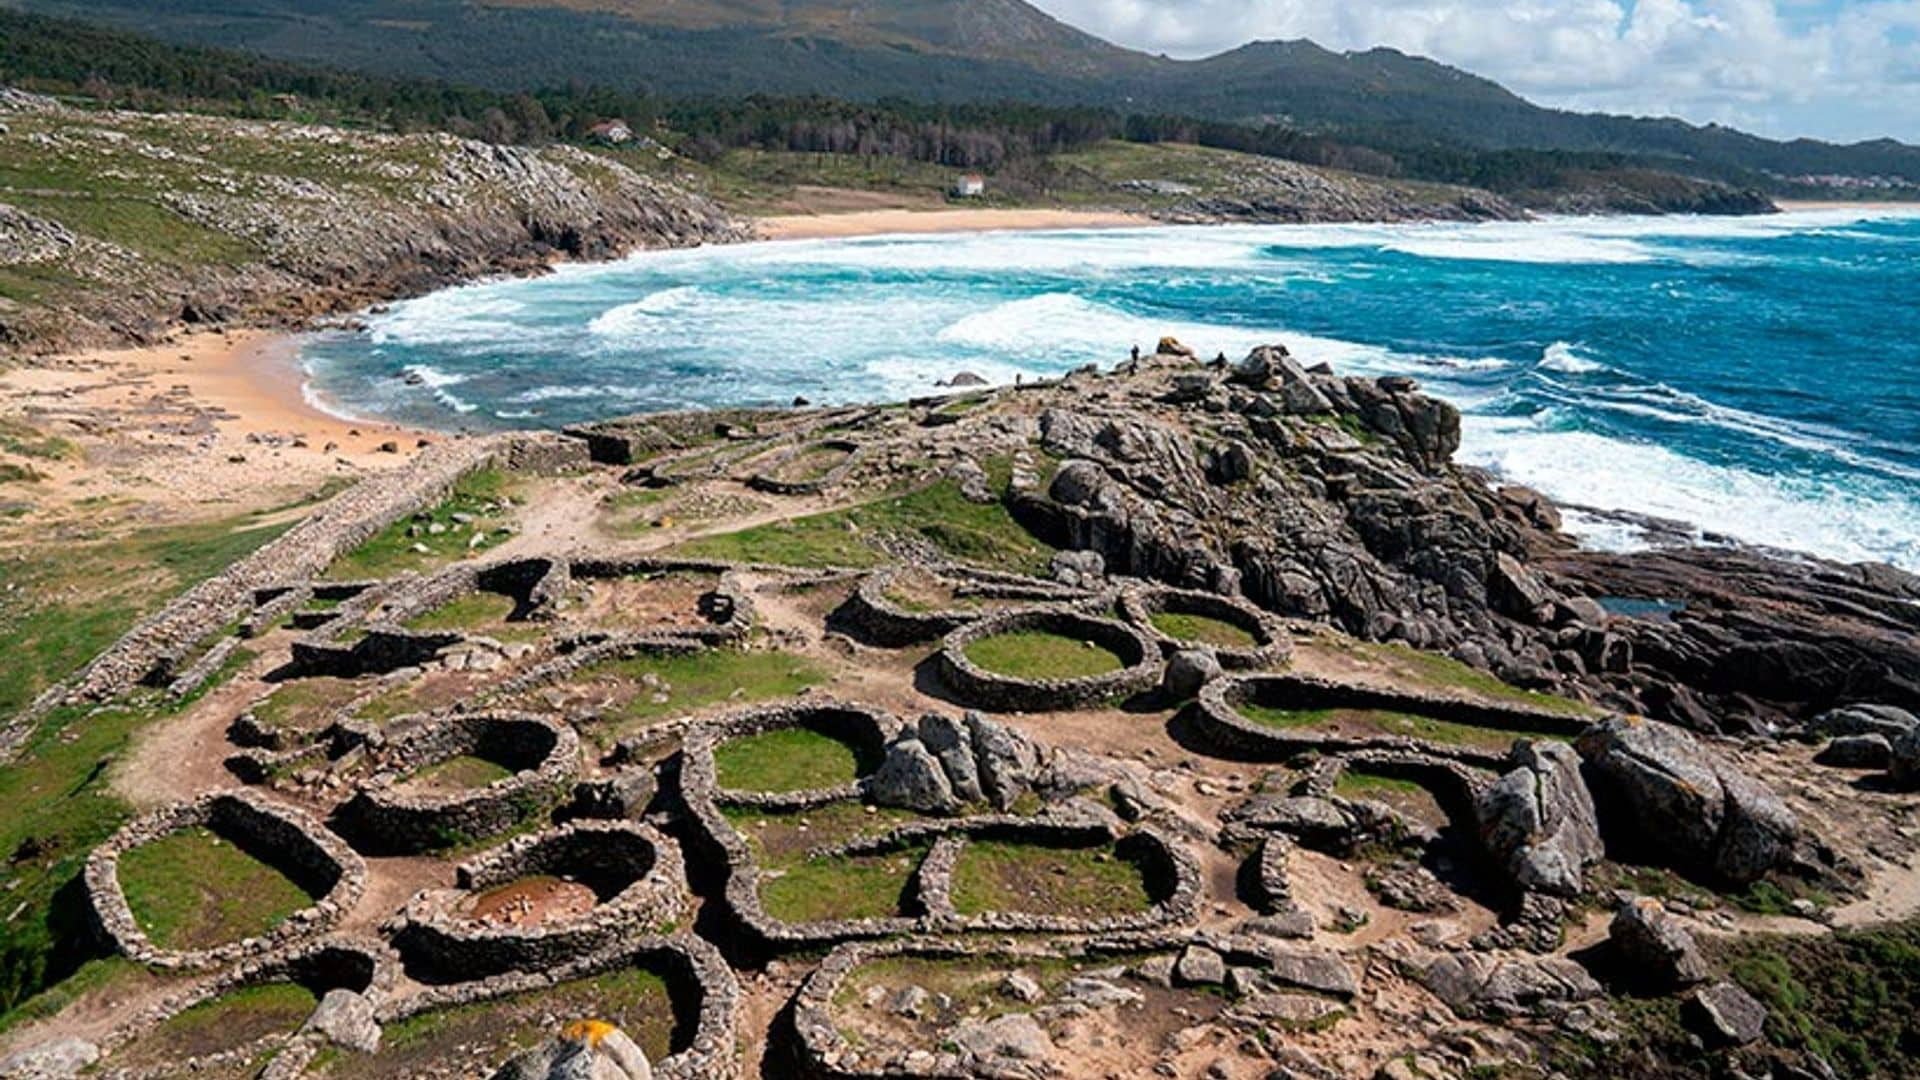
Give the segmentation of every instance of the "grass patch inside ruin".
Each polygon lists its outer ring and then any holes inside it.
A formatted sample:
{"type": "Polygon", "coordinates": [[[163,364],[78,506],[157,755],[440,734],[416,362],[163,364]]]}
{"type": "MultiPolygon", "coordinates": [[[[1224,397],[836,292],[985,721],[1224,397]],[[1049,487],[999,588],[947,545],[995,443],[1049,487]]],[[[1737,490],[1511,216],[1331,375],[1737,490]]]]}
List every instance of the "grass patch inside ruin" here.
{"type": "Polygon", "coordinates": [[[763,871],[760,888],[762,906],[770,917],[790,924],[831,920],[885,918],[902,914],[915,869],[926,854],[924,848],[916,847],[878,855],[829,857],[790,864],[772,874],[763,871]]]}
{"type": "Polygon", "coordinates": [[[462,754],[422,768],[407,778],[405,782],[408,787],[418,790],[451,791],[462,791],[482,788],[513,775],[513,771],[496,762],[478,756],[462,754]]]}
{"type": "Polygon", "coordinates": [[[209,948],[265,933],[297,911],[313,904],[313,898],[284,874],[207,829],[195,827],[164,835],[127,852],[119,858],[119,880],[137,922],[153,943],[163,949],[188,950],[209,948]]]}
{"type": "Polygon", "coordinates": [[[797,566],[875,567],[894,561],[879,538],[894,537],[930,546],[952,559],[985,567],[1024,573],[1043,573],[1053,551],[1020,526],[1001,503],[982,505],[966,501],[955,482],[943,480],[915,492],[846,509],[759,526],[734,533],[696,539],[680,546],[676,553],[686,557],[797,566]]]}
{"type": "Polygon", "coordinates": [[[810,659],[786,652],[765,650],[709,649],[679,656],[641,656],[594,665],[575,675],[570,684],[593,686],[608,680],[623,684],[622,691],[632,695],[608,711],[609,718],[630,723],[649,723],[722,702],[750,704],[794,696],[806,687],[824,684],[827,675],[810,659]],[[645,684],[649,674],[663,688],[655,691],[645,684]],[[664,701],[654,701],[655,694],[664,694],[664,701]]]}
{"type": "Polygon", "coordinates": [[[1031,680],[1058,680],[1088,678],[1123,670],[1124,665],[1120,657],[1103,647],[1059,634],[1043,631],[1019,631],[990,636],[973,642],[964,650],[968,659],[983,670],[1006,677],[1031,680]]]}
{"type": "Polygon", "coordinates": [[[1028,913],[1093,918],[1140,913],[1151,908],[1152,901],[1139,868],[1116,854],[1112,847],[1070,848],[996,841],[969,842],[961,852],[953,874],[952,899],[960,914],[973,916],[996,912],[1028,913]]]}
{"type": "Polygon", "coordinates": [[[854,748],[841,741],[801,726],[775,730],[731,740],[715,748],[714,759],[718,785],[725,791],[780,793],[836,787],[855,781],[860,773],[854,748]]]}
{"type": "Polygon", "coordinates": [[[1261,725],[1282,730],[1314,730],[1325,734],[1361,738],[1400,737],[1453,746],[1500,750],[1521,738],[1567,741],[1568,735],[1534,731],[1498,729],[1447,721],[1414,714],[1382,710],[1329,708],[1323,709],[1280,709],[1247,703],[1236,706],[1236,711],[1249,720],[1261,725]]]}
{"type": "Polygon", "coordinates": [[[170,1018],[114,1055],[115,1065],[126,1067],[162,1063],[169,1064],[223,1050],[239,1047],[263,1038],[294,1032],[312,1013],[319,1001],[313,991],[296,983],[278,982],[242,988],[189,1008],[170,1018]]]}
{"type": "Polygon", "coordinates": [[[629,966],[541,990],[429,1012],[385,1025],[380,1049],[371,1056],[346,1052],[326,1057],[309,1070],[311,1074],[367,1080],[405,1080],[424,1075],[467,1075],[477,1062],[496,1064],[557,1034],[557,1025],[592,1017],[619,1026],[656,1064],[672,1053],[676,1019],[670,987],[660,975],[643,967],[629,966]]]}
{"type": "Polygon", "coordinates": [[[277,686],[269,697],[253,706],[251,711],[257,721],[268,726],[293,730],[311,730],[331,723],[339,710],[366,688],[350,680],[329,677],[317,677],[283,683],[277,686]]]}
{"type": "Polygon", "coordinates": [[[519,605],[513,597],[486,591],[477,591],[462,596],[438,607],[413,617],[404,623],[404,629],[429,632],[438,631],[482,634],[504,641],[538,641],[546,635],[547,627],[540,623],[507,621],[519,605]]]}
{"type": "Polygon", "coordinates": [[[1257,641],[1253,634],[1235,624],[1207,616],[1172,612],[1156,612],[1151,617],[1151,624],[1162,633],[1176,640],[1225,648],[1243,649],[1257,646],[1257,641]]]}
{"type": "Polygon", "coordinates": [[[501,468],[484,468],[461,478],[443,502],[401,521],[393,523],[329,566],[325,576],[335,580],[358,580],[389,577],[403,572],[428,570],[486,550],[498,543],[498,531],[510,515],[518,482],[501,468]],[[478,548],[469,547],[475,534],[487,538],[478,548]],[[442,531],[433,533],[436,524],[442,531]]]}

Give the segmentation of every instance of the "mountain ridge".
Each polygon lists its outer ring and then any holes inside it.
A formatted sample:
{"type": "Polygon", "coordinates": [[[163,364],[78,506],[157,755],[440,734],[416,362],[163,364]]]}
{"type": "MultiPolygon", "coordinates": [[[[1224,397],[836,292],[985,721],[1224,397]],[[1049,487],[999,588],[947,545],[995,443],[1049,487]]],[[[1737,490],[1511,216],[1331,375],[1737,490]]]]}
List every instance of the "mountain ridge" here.
{"type": "Polygon", "coordinates": [[[1657,158],[1674,168],[1720,179],[1819,174],[1896,177],[1920,185],[1920,149],[1886,138],[1842,145],[1808,138],[1780,141],[1678,119],[1586,114],[1541,107],[1485,77],[1386,47],[1341,54],[1307,41],[1258,41],[1198,61],[1156,56],[1103,41],[1018,0],[409,0],[88,0],[11,0],[16,8],[120,26],[166,38],[395,75],[422,75],[510,90],[582,82],[681,97],[816,93],[851,99],[901,97],[932,101],[1012,100],[1187,115],[1239,123],[1270,123],[1395,147],[1455,145],[1478,150],[1528,149],[1617,153],[1657,158]]]}

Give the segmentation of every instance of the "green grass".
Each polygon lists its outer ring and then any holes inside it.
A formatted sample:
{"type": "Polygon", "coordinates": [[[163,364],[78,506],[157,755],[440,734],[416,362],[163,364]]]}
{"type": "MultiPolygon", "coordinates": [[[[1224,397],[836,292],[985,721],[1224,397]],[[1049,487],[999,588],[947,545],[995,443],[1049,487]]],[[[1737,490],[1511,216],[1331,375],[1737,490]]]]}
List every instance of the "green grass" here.
{"type": "Polygon", "coordinates": [[[325,677],[282,683],[275,688],[269,697],[252,707],[253,714],[260,723],[274,727],[301,730],[314,728],[331,722],[336,710],[365,688],[351,681],[325,677]]]}
{"type": "Polygon", "coordinates": [[[124,854],[119,861],[119,879],[137,923],[157,947],[177,950],[204,949],[266,932],[294,912],[313,904],[313,898],[279,871],[204,828],[189,828],[155,839],[124,854]]]}
{"type": "Polygon", "coordinates": [[[1361,736],[1404,737],[1453,746],[1504,749],[1518,738],[1528,738],[1566,741],[1569,736],[1545,732],[1497,729],[1458,723],[1412,714],[1381,710],[1329,709],[1295,710],[1243,704],[1236,707],[1241,715],[1261,725],[1284,730],[1306,730],[1328,728],[1338,724],[1348,731],[1361,736]]]}
{"type": "Polygon", "coordinates": [[[336,580],[358,580],[387,577],[402,573],[430,570],[470,555],[469,544],[476,531],[491,537],[506,518],[498,508],[510,503],[520,482],[500,468],[486,468],[469,474],[456,483],[448,497],[435,507],[389,526],[329,566],[326,576],[336,580]],[[461,526],[454,518],[455,513],[473,517],[471,525],[461,526]],[[436,535],[429,530],[436,523],[446,530],[436,535]],[[415,550],[416,545],[427,549],[425,553],[415,550]]]}
{"type": "Polygon", "coordinates": [[[28,465],[22,465],[9,462],[0,462],[0,484],[19,483],[36,483],[45,478],[38,471],[28,465]]]}
{"type": "Polygon", "coordinates": [[[1344,797],[1358,799],[1371,798],[1382,794],[1406,796],[1427,794],[1427,790],[1414,781],[1381,776],[1349,769],[1341,774],[1335,785],[1334,794],[1344,797]]]}
{"type": "Polygon", "coordinates": [[[963,915],[975,916],[995,912],[1033,913],[1079,917],[1100,917],[1138,913],[1150,909],[1152,902],[1139,868],[1116,855],[1112,847],[1068,848],[994,841],[976,841],[966,844],[954,869],[952,895],[955,908],[963,915]]]}
{"type": "Polygon", "coordinates": [[[656,703],[644,688],[613,714],[623,721],[647,723],[722,702],[733,701],[743,705],[795,696],[805,687],[823,684],[827,675],[810,659],[786,652],[763,650],[712,649],[680,656],[631,658],[595,665],[575,675],[573,682],[609,677],[629,682],[637,689],[649,673],[671,687],[667,701],[656,703]]]}
{"type": "Polygon", "coordinates": [[[900,914],[913,873],[926,852],[918,847],[882,855],[818,859],[786,865],[778,878],[761,878],[761,902],[768,915],[783,922],[798,923],[845,919],[887,918],[900,914]]]}
{"type": "Polygon", "coordinates": [[[1118,656],[1104,648],[1055,633],[1040,631],[1022,631],[995,635],[975,641],[965,648],[968,659],[984,670],[1004,676],[1032,680],[1085,678],[1123,670],[1124,665],[1118,656]]]}
{"type": "Polygon", "coordinates": [[[835,787],[854,781],[860,775],[854,748],[841,741],[806,728],[795,727],[775,730],[731,740],[715,748],[714,759],[719,786],[727,791],[781,793],[835,787]]]}
{"type": "Polygon", "coordinates": [[[1226,621],[1205,616],[1172,612],[1157,612],[1150,617],[1153,626],[1167,636],[1177,640],[1237,649],[1254,647],[1257,643],[1254,635],[1242,628],[1226,621]]]}
{"type": "Polygon", "coordinates": [[[117,540],[94,543],[63,544],[0,561],[0,592],[10,597],[0,615],[0,675],[0,717],[23,710],[39,693],[90,660],[168,599],[231,565],[285,531],[291,523],[257,524],[264,512],[211,522],[141,530],[117,540]]]}
{"type": "Polygon", "coordinates": [[[298,984],[281,982],[246,987],[193,1006],[167,1020],[115,1053],[114,1062],[122,1067],[176,1063],[183,1059],[243,1045],[270,1036],[293,1033],[312,1013],[319,1001],[311,990],[298,984]]]}
{"type": "Polygon", "coordinates": [[[448,790],[461,790],[482,788],[513,775],[511,769],[487,759],[471,755],[458,755],[444,761],[438,762],[421,769],[409,776],[406,781],[408,785],[448,790]]]}
{"type": "Polygon", "coordinates": [[[883,536],[904,537],[928,544],[950,558],[990,568],[1027,573],[1043,572],[1053,551],[1025,531],[1001,504],[977,505],[964,499],[955,483],[944,480],[917,491],[851,508],[751,528],[739,532],[692,540],[676,549],[679,556],[809,567],[829,566],[870,568],[894,561],[877,539],[883,536]]]}
{"type": "Polygon", "coordinates": [[[1343,640],[1338,647],[1363,659],[1390,667],[1409,677],[1433,687],[1462,690],[1489,700],[1535,707],[1576,717],[1598,715],[1593,707],[1578,701],[1517,688],[1490,674],[1443,655],[1419,650],[1395,643],[1370,643],[1343,640]]]}
{"type": "Polygon", "coordinates": [[[373,1055],[342,1053],[317,1064],[308,1074],[368,1080],[398,1080],[425,1075],[468,1074],[476,1061],[488,1063],[485,1069],[560,1033],[558,1029],[578,1019],[600,1019],[622,1028],[655,1063],[671,1054],[675,1018],[668,984],[658,973],[639,967],[623,967],[610,972],[496,1000],[434,1011],[384,1025],[381,1049],[373,1055]]]}
{"type": "Polygon", "coordinates": [[[44,435],[32,427],[13,421],[0,419],[0,450],[20,456],[45,460],[63,460],[75,457],[78,452],[74,444],[63,438],[44,435]]]}
{"type": "Polygon", "coordinates": [[[418,631],[476,633],[504,641],[537,641],[545,638],[548,627],[540,623],[507,621],[519,604],[513,597],[477,590],[405,621],[404,628],[418,631]]]}

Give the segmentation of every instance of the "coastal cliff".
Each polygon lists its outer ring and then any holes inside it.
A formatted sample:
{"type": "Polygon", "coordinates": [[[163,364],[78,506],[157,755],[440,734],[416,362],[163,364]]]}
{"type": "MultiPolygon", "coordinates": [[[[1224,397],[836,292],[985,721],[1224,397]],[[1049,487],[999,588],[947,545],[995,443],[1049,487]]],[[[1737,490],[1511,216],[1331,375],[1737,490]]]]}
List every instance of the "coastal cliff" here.
{"type": "Polygon", "coordinates": [[[517,148],[440,135],[385,135],[288,123],[261,123],[194,115],[81,110],[30,94],[0,89],[0,309],[0,348],[29,354],[158,341],[179,325],[299,325],[312,318],[491,275],[535,271],[559,259],[605,259],[636,249],[732,241],[745,235],[741,226],[712,201],[576,147],[517,148]]]}

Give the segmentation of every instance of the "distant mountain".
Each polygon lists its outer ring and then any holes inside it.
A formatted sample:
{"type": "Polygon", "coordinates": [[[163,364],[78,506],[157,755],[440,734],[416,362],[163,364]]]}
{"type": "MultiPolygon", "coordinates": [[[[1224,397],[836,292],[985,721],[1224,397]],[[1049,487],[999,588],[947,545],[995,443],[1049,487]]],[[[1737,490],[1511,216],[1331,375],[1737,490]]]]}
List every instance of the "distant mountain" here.
{"type": "Polygon", "coordinates": [[[1675,169],[1725,177],[1743,173],[1889,175],[1920,182],[1920,149],[1886,140],[1845,146],[1809,141],[1779,142],[1679,121],[1579,114],[1537,107],[1488,79],[1388,49],[1338,54],[1307,41],[1254,43],[1205,60],[1181,61],[1125,49],[1063,24],[1020,0],[0,0],[18,8],[108,23],[176,40],[255,50],[272,56],[508,89],[589,82],[676,96],[815,93],[859,100],[891,96],[937,101],[1020,100],[1182,114],[1246,123],[1272,122],[1389,146],[1457,145],[1470,148],[1596,151],[1664,159],[1675,169]]]}

